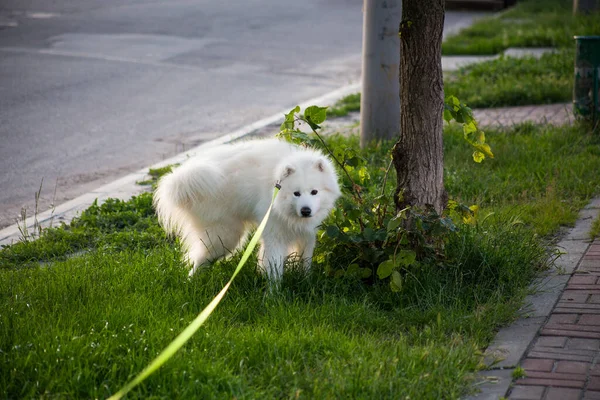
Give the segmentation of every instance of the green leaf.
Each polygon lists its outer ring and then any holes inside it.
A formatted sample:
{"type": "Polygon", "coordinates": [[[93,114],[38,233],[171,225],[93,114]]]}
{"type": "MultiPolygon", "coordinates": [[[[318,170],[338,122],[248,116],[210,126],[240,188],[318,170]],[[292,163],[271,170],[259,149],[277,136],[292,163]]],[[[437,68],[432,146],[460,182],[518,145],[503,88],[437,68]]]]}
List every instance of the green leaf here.
{"type": "Polygon", "coordinates": [[[450,95],[446,100],[446,102],[456,107],[460,106],[460,102],[456,96],[452,95],[450,95]]]}
{"type": "Polygon", "coordinates": [[[305,110],[304,115],[307,120],[312,122],[315,124],[319,124],[323,123],[326,119],[326,115],[327,115],[326,111],[328,107],[309,106],[305,110]]]}
{"type": "Polygon", "coordinates": [[[402,285],[402,278],[399,272],[397,271],[393,271],[391,275],[390,286],[392,291],[397,292],[401,291],[402,285]]]}
{"type": "Polygon", "coordinates": [[[297,106],[291,110],[288,114],[284,114],[284,121],[280,127],[280,131],[293,130],[295,127],[295,114],[299,112],[300,112],[300,108],[301,107],[297,106]]]}
{"type": "Polygon", "coordinates": [[[475,122],[473,121],[469,121],[471,122],[465,123],[463,125],[463,131],[465,135],[465,136],[471,134],[469,133],[477,132],[478,130],[478,129],[475,122]]]}
{"type": "Polygon", "coordinates": [[[450,110],[446,109],[445,108],[443,115],[444,120],[449,123],[453,118],[453,116],[450,110]]]}
{"type": "Polygon", "coordinates": [[[346,273],[347,275],[360,276],[362,271],[358,264],[354,263],[351,263],[347,268],[346,273]]]}
{"type": "Polygon", "coordinates": [[[372,274],[372,270],[369,268],[361,268],[360,273],[361,271],[360,277],[364,279],[369,278],[372,274]]]}
{"type": "Polygon", "coordinates": [[[380,263],[377,269],[377,274],[380,279],[384,279],[391,275],[394,267],[393,261],[389,259],[385,261],[381,263],[380,263]]]}
{"type": "Polygon", "coordinates": [[[336,238],[340,236],[340,231],[338,227],[334,225],[328,225],[326,229],[326,234],[330,237],[332,238],[336,238]]]}
{"type": "Polygon", "coordinates": [[[403,219],[401,215],[398,215],[390,220],[387,226],[387,231],[390,232],[394,232],[401,224],[403,219]]]}
{"type": "Polygon", "coordinates": [[[372,228],[366,227],[364,230],[363,234],[365,239],[368,241],[374,241],[375,239],[375,232],[372,228]]]}
{"type": "Polygon", "coordinates": [[[349,166],[355,167],[359,165],[360,161],[360,158],[355,156],[345,160],[345,164],[349,166]]]}
{"type": "Polygon", "coordinates": [[[416,260],[416,255],[415,251],[411,250],[401,250],[397,255],[396,253],[395,262],[396,260],[395,265],[398,266],[408,266],[413,264],[416,260]]]}
{"type": "Polygon", "coordinates": [[[489,145],[484,143],[484,144],[477,145],[475,146],[476,148],[487,156],[491,158],[494,158],[494,156],[489,145]]]}

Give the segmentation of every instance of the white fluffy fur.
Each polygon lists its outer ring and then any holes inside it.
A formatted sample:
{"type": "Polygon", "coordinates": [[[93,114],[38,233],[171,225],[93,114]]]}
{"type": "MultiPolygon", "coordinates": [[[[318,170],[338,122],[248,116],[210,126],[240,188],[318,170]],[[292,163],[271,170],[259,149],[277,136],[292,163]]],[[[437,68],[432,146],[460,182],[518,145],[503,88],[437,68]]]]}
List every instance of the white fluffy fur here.
{"type": "Polygon", "coordinates": [[[167,232],[178,235],[182,240],[185,252],[186,261],[193,265],[189,275],[193,275],[200,266],[230,254],[243,242],[247,232],[262,220],[271,202],[275,182],[280,181],[281,189],[276,198],[270,218],[261,239],[261,248],[259,254],[259,265],[269,278],[277,280],[282,276],[285,259],[293,253],[302,257],[305,267],[309,269],[315,245],[317,228],[329,213],[340,193],[336,172],[330,160],[319,151],[296,146],[276,139],[254,140],[210,148],[200,155],[188,161],[160,180],[154,196],[154,204],[161,224],[167,232]],[[303,208],[306,215],[310,209],[310,216],[302,215],[303,208]]]}

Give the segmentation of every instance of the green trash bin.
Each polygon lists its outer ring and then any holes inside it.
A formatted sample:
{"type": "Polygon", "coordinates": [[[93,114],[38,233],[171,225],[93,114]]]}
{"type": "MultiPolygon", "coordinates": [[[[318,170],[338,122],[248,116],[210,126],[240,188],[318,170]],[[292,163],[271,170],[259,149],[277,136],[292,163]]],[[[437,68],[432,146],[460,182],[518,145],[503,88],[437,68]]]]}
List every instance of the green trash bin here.
{"type": "Polygon", "coordinates": [[[576,45],[575,68],[575,76],[573,98],[573,107],[575,116],[586,119],[590,119],[595,123],[600,117],[600,60],[600,36],[575,36],[576,45]]]}

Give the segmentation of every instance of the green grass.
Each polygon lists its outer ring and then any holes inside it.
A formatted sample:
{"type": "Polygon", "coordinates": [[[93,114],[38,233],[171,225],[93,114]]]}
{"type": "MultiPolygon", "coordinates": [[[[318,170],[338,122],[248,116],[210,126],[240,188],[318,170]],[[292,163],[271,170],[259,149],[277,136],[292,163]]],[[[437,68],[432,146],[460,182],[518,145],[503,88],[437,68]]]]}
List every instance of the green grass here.
{"type": "MultiPolygon", "coordinates": [[[[310,399],[381,398],[456,399],[468,393],[481,360],[481,353],[498,327],[515,317],[529,282],[546,260],[545,240],[558,231],[560,225],[573,223],[577,211],[600,187],[598,141],[574,128],[553,128],[522,125],[509,132],[486,132],[497,158],[476,165],[470,158],[471,150],[456,127],[448,127],[445,137],[446,184],[451,197],[468,204],[480,204],[479,226],[464,226],[447,238],[445,263],[415,268],[399,293],[390,292],[388,286],[350,278],[336,279],[320,274],[319,254],[327,249],[317,248],[315,272],[306,276],[293,268],[285,273],[281,291],[269,294],[266,280],[255,270],[256,258],[252,258],[206,326],[163,368],[131,393],[129,398],[306,398],[310,399]]],[[[167,239],[155,223],[149,193],[126,202],[116,201],[93,207],[70,225],[50,231],[39,240],[4,248],[0,252],[0,392],[7,398],[101,398],[112,394],[137,373],[185,327],[222,287],[233,271],[237,258],[222,262],[189,280],[177,243],[167,239]]],[[[373,176],[380,176],[387,163],[389,148],[378,146],[366,153],[373,176]]],[[[339,146],[357,147],[357,137],[330,139],[339,146]]]]}
{"type": "MultiPolygon", "coordinates": [[[[529,57],[522,58],[504,57],[494,60],[465,66],[457,71],[444,71],[444,96],[454,95],[471,108],[481,108],[515,106],[568,102],[572,99],[573,81],[574,50],[565,49],[556,52],[542,55],[540,59],[529,57]]],[[[328,110],[328,116],[334,117],[346,115],[349,111],[360,111],[360,93],[356,93],[342,99],[328,110]]]]}
{"type": "Polygon", "coordinates": [[[590,237],[592,240],[597,238],[600,237],[600,215],[593,220],[592,225],[590,231],[590,237]]]}
{"type": "Polygon", "coordinates": [[[360,97],[360,93],[354,93],[356,94],[351,94],[341,99],[333,106],[327,109],[327,117],[339,117],[344,116],[351,112],[359,111],[361,98],[360,97]]]}
{"type": "MultiPolygon", "coordinates": [[[[556,233],[560,225],[570,225],[575,222],[578,212],[599,190],[597,172],[600,167],[600,149],[597,137],[586,133],[578,126],[552,127],[524,123],[504,132],[490,130],[486,132],[487,141],[491,144],[496,158],[477,165],[467,162],[462,153],[447,152],[445,182],[449,192],[460,201],[478,204],[486,212],[513,216],[532,226],[541,236],[556,233]]],[[[468,149],[459,129],[453,128],[445,137],[445,145],[451,148],[463,147],[463,152],[468,149]]]]}
{"type": "Polygon", "coordinates": [[[442,55],[489,55],[500,54],[506,49],[512,47],[555,47],[558,53],[544,55],[539,59],[528,57],[521,59],[507,57],[462,68],[458,71],[444,74],[445,95],[453,94],[471,107],[494,107],[567,102],[572,99],[574,72],[575,43],[573,35],[600,35],[600,12],[586,15],[572,15],[572,0],[523,0],[507,11],[481,20],[453,35],[445,39],[442,46],[442,55]]]}
{"type": "Polygon", "coordinates": [[[565,50],[556,53],[543,55],[539,60],[532,57],[521,58],[505,57],[495,60],[464,67],[457,71],[444,73],[444,89],[445,95],[454,95],[470,107],[477,108],[512,106],[566,102],[572,99],[574,51],[565,50]]]}
{"type": "MultiPolygon", "coordinates": [[[[442,55],[491,55],[500,54],[506,49],[512,47],[555,47],[557,52],[544,55],[540,58],[530,57],[519,58],[511,57],[502,57],[498,59],[469,65],[458,70],[444,72],[444,91],[446,96],[454,95],[470,107],[479,108],[547,104],[572,101],[574,73],[575,43],[573,35],[600,35],[600,12],[587,15],[572,16],[572,0],[521,0],[517,5],[505,12],[483,19],[445,39],[442,45],[442,55]]],[[[327,112],[332,116],[346,115],[348,111],[356,111],[360,109],[360,97],[358,93],[343,99],[327,112]]]]}
{"type": "Polygon", "coordinates": [[[520,0],[514,7],[500,14],[482,19],[446,39],[442,46],[442,55],[491,55],[498,54],[510,47],[547,47],[574,48],[573,35],[600,35],[600,13],[574,16],[572,12],[573,2],[569,0],[520,0]]]}

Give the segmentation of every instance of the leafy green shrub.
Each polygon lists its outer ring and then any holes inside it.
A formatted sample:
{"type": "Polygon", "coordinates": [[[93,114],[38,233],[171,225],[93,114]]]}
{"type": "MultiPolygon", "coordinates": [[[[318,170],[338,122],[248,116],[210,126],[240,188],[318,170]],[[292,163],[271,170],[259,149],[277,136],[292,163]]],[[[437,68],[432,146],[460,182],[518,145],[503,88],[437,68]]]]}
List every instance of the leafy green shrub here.
{"type": "MultiPolygon", "coordinates": [[[[388,280],[392,291],[400,291],[407,272],[419,264],[440,264],[445,258],[443,248],[449,234],[457,229],[451,217],[438,215],[434,210],[420,210],[412,207],[397,211],[393,199],[394,185],[387,180],[392,164],[389,160],[392,143],[379,143],[367,151],[358,149],[356,138],[352,147],[347,146],[347,142],[333,139],[326,141],[317,133],[318,125],[326,120],[326,108],[309,106],[302,116],[298,105],[286,115],[279,135],[289,141],[300,144],[310,144],[323,150],[331,156],[339,168],[344,195],[329,221],[324,224],[325,235],[323,241],[327,251],[319,256],[327,274],[339,277],[348,276],[374,280],[376,275],[380,280],[388,280]],[[296,122],[305,122],[311,127],[313,135],[309,135],[296,127],[296,122]]],[[[454,120],[463,125],[463,138],[475,148],[473,159],[480,163],[486,156],[493,157],[490,146],[485,143],[485,135],[477,126],[471,110],[451,95],[445,102],[444,117],[446,121],[454,120]]],[[[470,218],[471,210],[454,202],[448,211],[460,217],[470,218]]]]}

